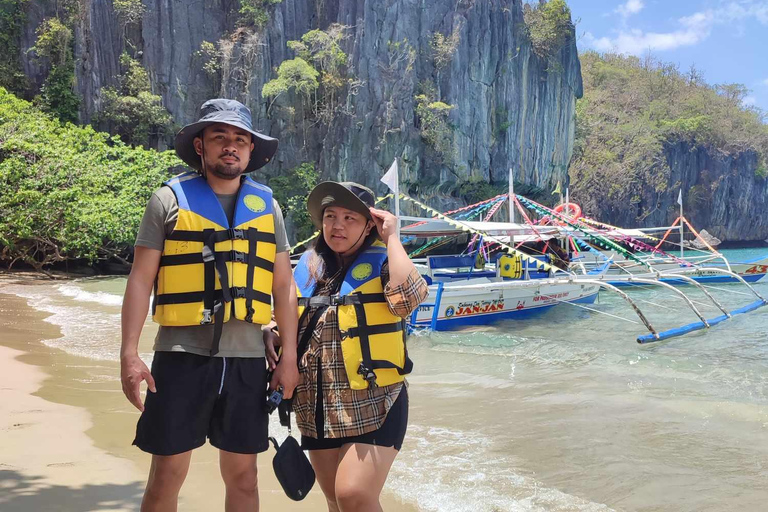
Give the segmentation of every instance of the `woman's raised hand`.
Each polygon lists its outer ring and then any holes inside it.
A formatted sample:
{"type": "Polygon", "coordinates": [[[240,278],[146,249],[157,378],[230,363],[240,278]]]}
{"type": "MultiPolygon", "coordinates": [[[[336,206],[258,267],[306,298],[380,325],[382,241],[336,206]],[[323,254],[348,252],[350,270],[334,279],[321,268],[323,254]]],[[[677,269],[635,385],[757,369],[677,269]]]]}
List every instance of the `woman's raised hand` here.
{"type": "Polygon", "coordinates": [[[374,208],[369,208],[374,223],[382,240],[387,244],[391,236],[396,236],[398,219],[391,213],[387,211],[374,208]]]}

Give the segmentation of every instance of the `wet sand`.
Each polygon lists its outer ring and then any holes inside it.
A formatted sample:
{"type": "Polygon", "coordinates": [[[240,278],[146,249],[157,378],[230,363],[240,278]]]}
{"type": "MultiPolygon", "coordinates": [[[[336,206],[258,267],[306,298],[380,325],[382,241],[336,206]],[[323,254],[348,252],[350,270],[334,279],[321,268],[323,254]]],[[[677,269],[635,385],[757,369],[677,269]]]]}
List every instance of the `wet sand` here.
{"type": "MultiPolygon", "coordinates": [[[[45,345],[41,341],[62,335],[57,327],[44,321],[47,315],[28,306],[25,299],[1,292],[7,273],[0,281],[0,456],[0,509],[4,511],[53,510],[71,511],[96,510],[139,510],[151,457],[131,445],[139,414],[125,399],[120,388],[118,363],[75,356],[45,345]]],[[[189,474],[180,495],[179,509],[187,511],[223,510],[224,487],[219,474],[217,450],[207,445],[194,452],[189,474]]],[[[325,510],[325,500],[317,485],[303,502],[296,503],[286,497],[275,478],[271,465],[274,449],[259,456],[259,487],[262,510],[325,510]]],[[[385,510],[416,510],[385,490],[381,500],[385,510]]],[[[50,281],[39,281],[39,286],[50,286],[50,281]]]]}

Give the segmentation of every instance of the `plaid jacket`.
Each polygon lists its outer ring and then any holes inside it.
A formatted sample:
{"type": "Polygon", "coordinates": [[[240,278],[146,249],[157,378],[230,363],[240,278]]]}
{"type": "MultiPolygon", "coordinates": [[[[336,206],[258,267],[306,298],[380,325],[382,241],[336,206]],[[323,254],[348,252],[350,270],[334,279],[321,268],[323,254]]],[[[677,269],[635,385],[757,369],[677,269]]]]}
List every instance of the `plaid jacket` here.
{"type": "MultiPolygon", "coordinates": [[[[336,438],[356,436],[373,431],[381,427],[389,410],[397,398],[404,383],[362,390],[350,390],[345,368],[341,345],[341,336],[335,307],[329,307],[321,316],[316,326],[307,350],[299,362],[300,382],[295,391],[293,405],[298,427],[302,434],[317,439],[315,411],[317,400],[318,370],[321,374],[323,398],[324,427],[323,438],[336,438]]],[[[428,295],[428,285],[414,268],[403,285],[389,287],[388,263],[382,266],[381,277],[390,312],[398,317],[407,318],[428,295]]],[[[330,295],[334,285],[330,284],[318,290],[317,295],[330,295]]],[[[299,339],[312,315],[311,310],[299,327],[299,339]]]]}

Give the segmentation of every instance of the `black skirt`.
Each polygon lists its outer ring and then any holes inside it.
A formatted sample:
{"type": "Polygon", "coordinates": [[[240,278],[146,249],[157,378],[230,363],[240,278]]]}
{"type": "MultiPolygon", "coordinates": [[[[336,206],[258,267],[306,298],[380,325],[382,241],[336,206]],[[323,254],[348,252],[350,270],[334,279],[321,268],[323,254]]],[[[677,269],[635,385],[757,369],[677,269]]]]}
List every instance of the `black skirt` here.
{"type": "MultiPolygon", "coordinates": [[[[387,447],[394,447],[397,451],[401,449],[407,428],[408,420],[408,410],[409,406],[406,385],[404,384],[395,402],[389,410],[384,422],[379,429],[357,436],[334,438],[314,438],[301,435],[301,447],[305,450],[311,450],[334,449],[339,448],[346,444],[359,443],[387,447]]],[[[321,414],[316,414],[318,435],[322,436],[324,430],[322,408],[322,393],[318,401],[318,409],[321,414]]]]}

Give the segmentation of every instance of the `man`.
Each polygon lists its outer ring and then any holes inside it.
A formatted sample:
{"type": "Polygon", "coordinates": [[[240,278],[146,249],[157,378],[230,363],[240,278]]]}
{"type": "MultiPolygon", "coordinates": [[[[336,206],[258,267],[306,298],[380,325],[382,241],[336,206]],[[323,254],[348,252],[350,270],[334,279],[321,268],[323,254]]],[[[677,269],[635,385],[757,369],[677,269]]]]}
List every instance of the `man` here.
{"type": "Polygon", "coordinates": [[[266,371],[261,328],[271,320],[270,301],[274,298],[274,315],[284,341],[281,359],[269,387],[282,389],[285,397],[290,398],[298,381],[296,358],[297,305],[282,214],[269,189],[242,175],[266,165],[276,152],[278,141],[253,130],[250,111],[237,101],[214,98],[201,107],[201,120],[183,128],[174,139],[177,155],[198,172],[185,173],[170,180],[151,196],[137,237],[133,267],[127,283],[122,312],[121,380],[125,397],[141,411],[134,444],[153,455],[141,511],[176,511],[179,492],[189,468],[192,450],[204,444],[207,437],[220,451],[220,467],[226,490],[225,510],[258,510],[256,454],[267,450],[266,371]],[[159,327],[151,373],[139,357],[137,346],[154,287],[152,314],[159,327]],[[145,379],[149,391],[144,404],[140,400],[140,384],[145,379]]]}

